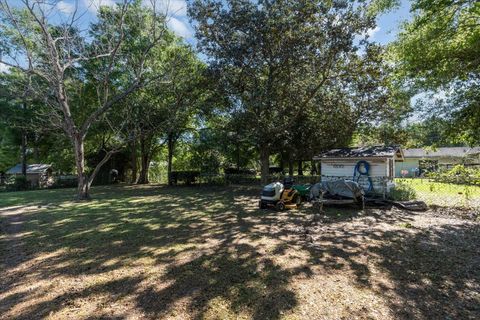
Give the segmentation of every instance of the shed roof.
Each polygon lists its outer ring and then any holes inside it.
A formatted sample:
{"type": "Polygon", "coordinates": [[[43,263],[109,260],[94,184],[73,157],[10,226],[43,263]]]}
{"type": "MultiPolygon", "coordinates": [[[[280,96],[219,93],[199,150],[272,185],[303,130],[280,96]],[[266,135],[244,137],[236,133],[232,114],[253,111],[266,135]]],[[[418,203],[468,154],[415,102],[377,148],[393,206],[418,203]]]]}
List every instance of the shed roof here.
{"type": "Polygon", "coordinates": [[[472,155],[480,154],[480,147],[443,147],[433,150],[427,150],[423,148],[405,149],[404,152],[404,158],[427,158],[450,157],[455,157],[460,158],[472,155]]]}
{"type": "Polygon", "coordinates": [[[370,146],[368,147],[345,148],[333,149],[329,150],[318,155],[313,158],[314,160],[318,160],[326,158],[370,158],[374,157],[383,158],[387,158],[397,156],[401,158],[403,157],[402,149],[398,146],[370,146]]]}
{"type": "MultiPolygon", "coordinates": [[[[31,174],[42,173],[46,172],[47,170],[51,168],[51,165],[47,164],[30,164],[32,165],[27,165],[27,174],[31,174]]],[[[22,166],[21,164],[17,164],[17,165],[7,170],[6,174],[21,174],[22,172],[22,166]]]]}

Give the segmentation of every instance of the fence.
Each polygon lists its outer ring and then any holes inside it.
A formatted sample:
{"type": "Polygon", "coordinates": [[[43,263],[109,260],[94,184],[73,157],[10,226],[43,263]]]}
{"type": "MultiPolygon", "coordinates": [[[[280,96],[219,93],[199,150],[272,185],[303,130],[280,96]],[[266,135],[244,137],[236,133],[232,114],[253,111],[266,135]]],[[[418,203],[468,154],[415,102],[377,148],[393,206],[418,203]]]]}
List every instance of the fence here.
{"type": "Polygon", "coordinates": [[[449,183],[461,185],[475,185],[480,186],[480,176],[469,175],[455,175],[453,176],[436,174],[432,174],[427,178],[429,179],[436,182],[447,183],[449,183]]]}
{"type": "Polygon", "coordinates": [[[458,184],[461,185],[480,185],[480,169],[470,167],[466,167],[462,165],[457,165],[452,168],[448,170],[444,170],[435,172],[431,172],[427,174],[427,177],[437,182],[458,184]]]}
{"type": "MultiPolygon", "coordinates": [[[[196,184],[205,185],[248,185],[257,186],[262,185],[260,176],[256,175],[232,174],[200,174],[195,181],[196,184]]],[[[320,181],[320,176],[316,175],[305,175],[303,176],[293,176],[295,183],[300,184],[305,184],[309,183],[312,184],[316,183],[320,181]]],[[[268,176],[267,180],[269,184],[270,182],[281,181],[288,175],[278,174],[273,174],[268,176]]]]}

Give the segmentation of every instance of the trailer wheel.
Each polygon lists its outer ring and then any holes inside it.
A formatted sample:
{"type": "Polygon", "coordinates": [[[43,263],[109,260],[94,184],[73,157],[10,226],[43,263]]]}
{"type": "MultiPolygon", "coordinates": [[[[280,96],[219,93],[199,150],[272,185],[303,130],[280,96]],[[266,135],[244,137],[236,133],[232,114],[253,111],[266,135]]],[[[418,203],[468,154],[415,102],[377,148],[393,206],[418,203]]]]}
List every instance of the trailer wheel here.
{"type": "Polygon", "coordinates": [[[323,211],[323,203],[320,201],[315,201],[313,204],[313,208],[315,212],[320,213],[323,211]]]}
{"type": "Polygon", "coordinates": [[[358,199],[357,200],[357,204],[360,209],[363,210],[365,209],[365,200],[364,196],[362,196],[358,199]]]}
{"type": "Polygon", "coordinates": [[[266,204],[261,200],[259,202],[259,208],[261,209],[265,209],[266,208],[266,204]]]}
{"type": "Polygon", "coordinates": [[[302,203],[302,200],[300,196],[299,195],[295,195],[293,200],[293,204],[294,202],[296,206],[298,209],[301,205],[302,203]]]}
{"type": "Polygon", "coordinates": [[[281,201],[280,201],[275,205],[275,209],[278,211],[284,211],[285,209],[285,204],[281,201]]]}

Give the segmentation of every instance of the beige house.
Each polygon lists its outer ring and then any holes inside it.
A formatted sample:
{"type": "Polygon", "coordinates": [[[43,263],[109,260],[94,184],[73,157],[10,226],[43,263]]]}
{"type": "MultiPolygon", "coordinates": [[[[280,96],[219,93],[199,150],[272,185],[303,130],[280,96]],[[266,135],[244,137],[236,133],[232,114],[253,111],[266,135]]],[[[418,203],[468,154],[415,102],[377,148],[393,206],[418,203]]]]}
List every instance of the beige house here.
{"type": "Polygon", "coordinates": [[[396,164],[396,176],[414,177],[430,171],[435,171],[441,169],[449,169],[458,164],[462,164],[466,166],[480,168],[480,147],[442,147],[430,150],[424,148],[404,149],[404,161],[396,164]]]}

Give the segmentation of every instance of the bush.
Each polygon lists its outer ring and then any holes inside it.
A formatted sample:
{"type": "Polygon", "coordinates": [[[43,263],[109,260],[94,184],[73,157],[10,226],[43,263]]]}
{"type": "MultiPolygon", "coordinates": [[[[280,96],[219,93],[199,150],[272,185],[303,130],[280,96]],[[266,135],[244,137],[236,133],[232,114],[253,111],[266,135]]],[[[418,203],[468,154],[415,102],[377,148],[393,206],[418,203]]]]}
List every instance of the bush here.
{"type": "Polygon", "coordinates": [[[224,175],[218,174],[200,174],[198,179],[200,184],[211,185],[223,185],[227,184],[226,178],[224,175]]]}
{"type": "Polygon", "coordinates": [[[257,184],[260,182],[260,178],[257,178],[256,175],[246,174],[248,175],[242,174],[225,174],[225,179],[226,183],[231,184],[244,184],[246,185],[257,184]]]}
{"type": "Polygon", "coordinates": [[[416,199],[417,195],[416,196],[416,191],[410,186],[406,184],[397,182],[395,186],[390,190],[389,197],[390,198],[395,201],[406,201],[416,199]]]}
{"type": "Polygon", "coordinates": [[[255,176],[256,174],[255,170],[253,169],[245,169],[229,168],[225,168],[223,172],[227,175],[251,175],[255,176]]]}
{"type": "Polygon", "coordinates": [[[78,183],[78,179],[77,176],[69,175],[65,176],[57,176],[54,178],[54,182],[48,187],[54,189],[61,188],[68,188],[77,187],[78,183]]]}
{"type": "Polygon", "coordinates": [[[23,191],[31,189],[31,184],[27,179],[26,177],[22,175],[23,176],[15,176],[10,178],[6,185],[6,190],[9,191],[23,191]]]}
{"type": "Polygon", "coordinates": [[[452,168],[453,169],[436,172],[432,172],[428,174],[428,177],[432,179],[437,182],[449,183],[462,184],[476,185],[480,185],[480,169],[468,168],[462,165],[457,165],[452,168]]]}
{"type": "Polygon", "coordinates": [[[189,185],[196,182],[197,178],[199,177],[200,173],[199,171],[172,171],[171,173],[170,180],[173,184],[177,184],[179,181],[183,182],[187,185],[189,185]]]}

